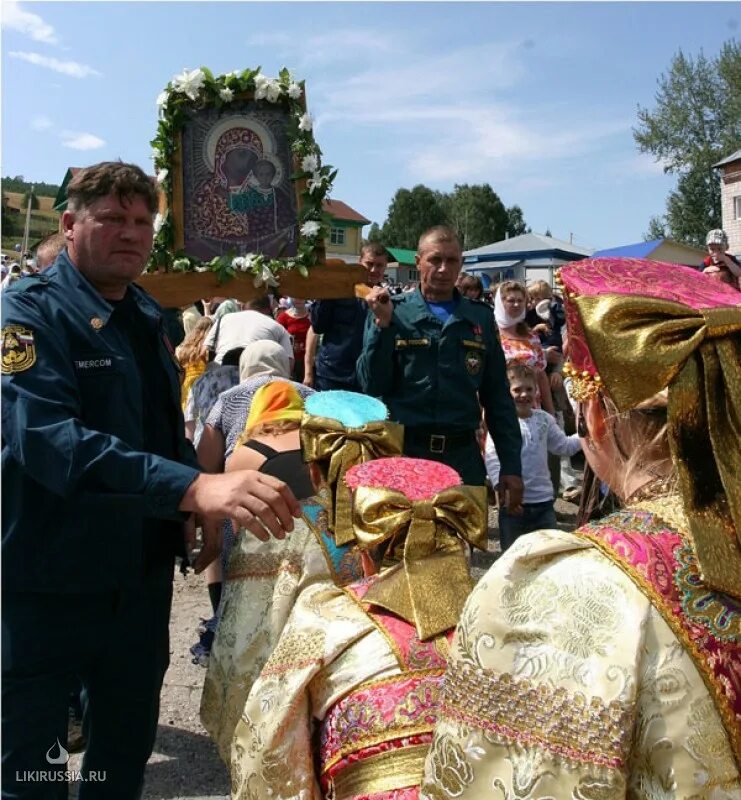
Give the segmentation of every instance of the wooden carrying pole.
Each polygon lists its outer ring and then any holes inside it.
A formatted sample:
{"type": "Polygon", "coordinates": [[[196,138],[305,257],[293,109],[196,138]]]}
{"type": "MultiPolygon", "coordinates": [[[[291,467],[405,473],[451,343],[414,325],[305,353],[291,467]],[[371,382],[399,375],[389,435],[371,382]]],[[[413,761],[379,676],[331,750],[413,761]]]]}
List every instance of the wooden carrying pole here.
{"type": "MultiPolygon", "coordinates": [[[[217,276],[211,272],[163,273],[142,274],[137,283],[154,297],[165,308],[183,308],[200,299],[215,297],[225,297],[234,298],[243,302],[267,294],[269,286],[254,287],[254,276],[239,274],[223,283],[219,283],[217,276]]],[[[335,299],[356,297],[356,283],[361,285],[366,276],[365,269],[359,265],[349,265],[339,259],[328,259],[325,264],[320,264],[311,269],[307,278],[302,277],[296,270],[286,271],[279,276],[279,285],[275,290],[282,295],[304,299],[335,299]]],[[[363,296],[360,288],[357,294],[363,296]]]]}

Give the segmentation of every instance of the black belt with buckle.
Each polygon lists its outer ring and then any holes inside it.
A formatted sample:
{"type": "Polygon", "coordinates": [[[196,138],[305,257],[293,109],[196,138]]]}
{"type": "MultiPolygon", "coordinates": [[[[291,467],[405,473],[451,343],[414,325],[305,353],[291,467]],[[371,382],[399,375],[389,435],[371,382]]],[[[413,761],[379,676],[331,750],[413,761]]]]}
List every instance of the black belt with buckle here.
{"type": "Polygon", "coordinates": [[[442,454],[476,442],[476,431],[441,433],[434,433],[426,429],[405,427],[404,434],[405,441],[423,446],[432,454],[442,454]]]}

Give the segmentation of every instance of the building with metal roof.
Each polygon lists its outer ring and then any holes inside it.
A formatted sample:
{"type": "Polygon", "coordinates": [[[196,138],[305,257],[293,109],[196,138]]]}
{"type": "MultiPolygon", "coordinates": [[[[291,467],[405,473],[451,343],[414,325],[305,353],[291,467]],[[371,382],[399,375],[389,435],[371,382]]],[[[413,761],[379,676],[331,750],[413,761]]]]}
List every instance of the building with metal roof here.
{"type": "Polygon", "coordinates": [[[613,248],[599,250],[593,253],[593,257],[623,257],[640,258],[695,267],[700,266],[706,254],[703,249],[662,238],[613,248]]]}
{"type": "Polygon", "coordinates": [[[486,287],[504,280],[512,279],[527,283],[537,280],[545,280],[553,286],[555,271],[565,263],[591,256],[593,251],[543,234],[530,233],[503,240],[464,252],[463,270],[468,273],[479,276],[486,287]]]}
{"type": "Polygon", "coordinates": [[[730,252],[737,256],[741,256],[741,148],[730,155],[713,165],[721,173],[721,203],[722,225],[728,236],[730,252]]]}

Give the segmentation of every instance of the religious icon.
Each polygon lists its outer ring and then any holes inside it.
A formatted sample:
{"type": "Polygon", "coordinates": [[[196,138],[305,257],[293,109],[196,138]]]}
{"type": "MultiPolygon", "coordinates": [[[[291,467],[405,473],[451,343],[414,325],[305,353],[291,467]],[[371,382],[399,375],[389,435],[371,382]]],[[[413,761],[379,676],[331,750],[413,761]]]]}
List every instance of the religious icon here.
{"type": "Polygon", "coordinates": [[[183,239],[182,248],[188,256],[208,260],[217,255],[259,253],[271,258],[288,258],[296,254],[298,239],[298,202],[291,177],[293,166],[290,144],[286,131],[289,120],[287,111],[259,101],[246,100],[231,105],[228,111],[212,108],[194,109],[182,132],[183,239]]]}

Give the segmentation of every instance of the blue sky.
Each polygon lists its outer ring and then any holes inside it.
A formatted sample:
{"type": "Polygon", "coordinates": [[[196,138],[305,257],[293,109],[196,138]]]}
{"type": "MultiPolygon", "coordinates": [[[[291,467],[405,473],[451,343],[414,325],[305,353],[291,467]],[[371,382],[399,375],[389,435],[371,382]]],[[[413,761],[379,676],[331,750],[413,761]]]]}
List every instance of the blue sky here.
{"type": "Polygon", "coordinates": [[[675,179],[637,150],[632,135],[638,105],[652,107],[658,78],[680,48],[691,55],[715,53],[723,41],[741,36],[741,4],[729,2],[590,3],[326,2],[2,2],[2,173],[59,184],[67,168],[120,157],[152,171],[149,156],[157,120],[156,97],[176,72],[203,65],[218,73],[260,65],[268,76],[287,66],[306,82],[308,103],[325,161],[339,169],[333,195],[381,224],[396,189],[420,183],[449,192],[455,183],[490,183],[506,205],[520,204],[531,228],[595,249],[640,241],[652,214],[661,213],[675,179]]]}

